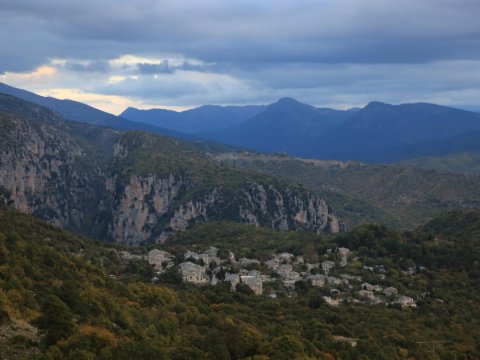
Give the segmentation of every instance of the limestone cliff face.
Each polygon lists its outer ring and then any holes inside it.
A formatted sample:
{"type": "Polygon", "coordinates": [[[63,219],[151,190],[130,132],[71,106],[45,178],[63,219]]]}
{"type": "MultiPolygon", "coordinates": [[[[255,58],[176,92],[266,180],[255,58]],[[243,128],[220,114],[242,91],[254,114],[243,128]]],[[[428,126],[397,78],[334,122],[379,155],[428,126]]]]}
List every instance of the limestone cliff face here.
{"type": "MultiPolygon", "coordinates": [[[[168,220],[169,214],[173,209],[173,204],[179,194],[187,191],[189,186],[188,181],[179,177],[172,175],[166,178],[160,178],[155,175],[151,175],[143,177],[133,175],[129,179],[125,186],[117,186],[116,192],[114,192],[114,203],[111,209],[112,219],[108,226],[109,236],[116,241],[132,244],[153,240],[157,242],[164,238],[157,230],[159,222],[164,222],[168,220]]],[[[110,191],[115,191],[111,184],[117,181],[108,177],[106,188],[110,191]]],[[[175,227],[185,229],[186,227],[177,226],[175,227]]]]}
{"type": "MultiPolygon", "coordinates": [[[[162,242],[176,232],[185,230],[195,223],[211,220],[230,220],[260,226],[265,226],[287,230],[304,230],[319,233],[340,232],[344,226],[330,207],[321,199],[314,195],[296,190],[278,189],[271,185],[250,184],[244,189],[235,189],[234,193],[229,189],[218,187],[201,192],[196,191],[197,184],[189,179],[176,177],[172,174],[166,178],[160,178],[155,175],[142,176],[132,175],[125,186],[116,186],[117,192],[114,196],[117,200],[111,208],[112,220],[109,226],[109,235],[113,240],[130,244],[136,244],[144,242],[162,242]],[[196,190],[195,198],[189,198],[188,193],[196,190]]],[[[113,190],[112,184],[115,180],[109,179],[107,189],[113,190]]]]}
{"type": "Polygon", "coordinates": [[[248,223],[258,226],[269,226],[283,230],[305,230],[312,231],[317,233],[328,232],[336,233],[344,229],[344,225],[338,218],[333,210],[328,206],[324,200],[308,192],[270,185],[266,186],[259,184],[252,184],[249,189],[243,191],[245,198],[245,206],[240,206],[239,211],[239,216],[242,221],[248,223]]]}
{"type": "Polygon", "coordinates": [[[79,228],[85,224],[85,208],[93,199],[95,190],[92,188],[94,181],[92,172],[84,170],[85,155],[79,145],[67,134],[49,125],[32,123],[14,115],[3,115],[2,121],[8,124],[9,131],[4,135],[7,139],[0,144],[0,184],[9,194],[9,203],[22,212],[29,213],[47,220],[52,224],[63,227],[79,228]]]}
{"type": "Polygon", "coordinates": [[[343,224],[323,199],[303,189],[288,186],[283,183],[220,165],[204,154],[195,151],[180,141],[144,133],[110,134],[111,130],[79,125],[73,126],[51,111],[10,99],[4,99],[0,96],[0,201],[9,203],[22,212],[30,213],[53,224],[95,237],[128,244],[138,244],[146,242],[162,242],[177,232],[185,230],[196,223],[214,220],[226,220],[286,230],[300,230],[328,233],[342,231],[343,224]],[[113,139],[99,145],[89,137],[113,139]]]}

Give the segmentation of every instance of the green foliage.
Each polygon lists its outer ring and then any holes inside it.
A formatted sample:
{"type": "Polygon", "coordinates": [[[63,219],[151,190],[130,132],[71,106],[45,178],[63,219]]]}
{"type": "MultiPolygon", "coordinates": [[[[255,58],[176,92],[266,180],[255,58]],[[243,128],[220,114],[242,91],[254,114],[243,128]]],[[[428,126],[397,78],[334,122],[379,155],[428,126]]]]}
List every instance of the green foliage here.
{"type": "Polygon", "coordinates": [[[43,314],[38,321],[40,328],[46,331],[46,343],[48,347],[55,344],[60,340],[68,337],[74,332],[74,327],[73,316],[66,304],[55,295],[51,295],[45,300],[45,304],[42,310],[43,314]]]}
{"type": "Polygon", "coordinates": [[[172,267],[163,272],[159,277],[160,282],[170,284],[177,285],[181,284],[183,280],[182,277],[181,273],[179,272],[178,268],[174,267],[172,267]]]}
{"type": "MultiPolygon", "coordinates": [[[[0,213],[0,305],[6,315],[4,323],[15,336],[0,337],[0,356],[8,350],[9,358],[76,359],[315,359],[327,358],[348,359],[378,359],[429,358],[431,349],[416,342],[443,339],[452,340],[435,348],[440,358],[467,358],[479,351],[480,325],[480,297],[478,215],[474,213],[447,214],[416,232],[400,233],[381,226],[365,225],[337,237],[324,237],[312,234],[283,232],[230,223],[203,224],[175,237],[175,242],[163,247],[181,252],[186,248],[201,249],[211,245],[223,246],[223,252],[232,247],[239,255],[265,259],[275,252],[287,250],[318,260],[326,255],[324,250],[337,246],[348,246],[361,263],[371,265],[384,264],[387,268],[386,278],[382,280],[351,262],[349,271],[361,275],[366,282],[371,278],[385,286],[393,286],[403,293],[415,297],[428,292],[423,298],[419,297],[417,309],[403,309],[399,307],[371,306],[350,303],[335,307],[327,306],[322,299],[327,290],[302,284],[295,296],[279,296],[275,299],[265,296],[254,296],[249,288],[240,286],[234,294],[228,284],[195,287],[177,283],[179,273],[167,272],[161,280],[169,283],[152,284],[140,276],[138,271],[114,255],[111,247],[78,237],[2,206],[0,213]],[[41,332],[18,344],[21,332],[13,319],[38,325],[41,332]],[[401,270],[413,264],[425,266],[414,276],[404,275],[401,270]],[[356,338],[359,344],[354,348],[334,337],[356,338]]],[[[135,248],[128,251],[140,253],[146,249],[135,248]]]]}
{"type": "Polygon", "coordinates": [[[281,252],[290,252],[296,255],[304,255],[307,259],[313,262],[317,261],[318,248],[323,242],[324,236],[306,232],[289,232],[251,226],[230,222],[207,222],[209,223],[199,224],[195,226],[187,232],[180,232],[168,240],[168,250],[174,253],[179,253],[181,249],[191,248],[198,250],[204,250],[210,246],[216,246],[226,255],[229,251],[233,251],[237,257],[242,257],[253,258],[261,260],[266,260],[270,258],[275,254],[281,252]]]}

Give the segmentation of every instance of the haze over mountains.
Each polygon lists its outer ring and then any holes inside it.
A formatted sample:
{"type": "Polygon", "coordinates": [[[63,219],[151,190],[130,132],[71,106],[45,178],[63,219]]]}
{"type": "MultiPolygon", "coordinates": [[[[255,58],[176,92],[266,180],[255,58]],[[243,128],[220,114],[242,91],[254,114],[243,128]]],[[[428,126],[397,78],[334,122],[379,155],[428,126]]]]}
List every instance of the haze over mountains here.
{"type": "Polygon", "coordinates": [[[227,106],[205,105],[197,108],[180,112],[162,109],[141,110],[130,107],[125,110],[120,116],[130,120],[144,123],[190,134],[199,133],[220,131],[239,124],[245,121],[263,111],[267,107],[262,105],[232,106],[227,106]]]}
{"type": "Polygon", "coordinates": [[[321,159],[352,160],[367,162],[395,162],[410,159],[480,152],[480,113],[432,104],[422,103],[395,105],[373,102],[360,109],[338,110],[316,107],[301,103],[291,98],[283,98],[269,105],[225,106],[208,105],[180,112],[161,109],[141,110],[129,107],[119,117],[78,102],[44,97],[0,83],[0,91],[53,109],[68,119],[125,130],[142,130],[185,139],[208,140],[252,150],[271,153],[282,152],[301,157],[321,159]]]}
{"type": "Polygon", "coordinates": [[[256,107],[249,118],[232,115],[239,108],[231,107],[227,108],[208,106],[182,112],[174,112],[162,110],[153,110],[143,111],[129,108],[121,115],[133,121],[143,122],[177,131],[184,131],[188,127],[190,131],[216,141],[264,152],[286,152],[293,155],[311,158],[345,160],[355,160],[369,162],[389,162],[420,157],[466,152],[480,152],[480,114],[473,112],[438,105],[422,103],[395,105],[373,102],[361,109],[337,110],[313,107],[290,98],[284,98],[265,107],[256,107]],[[199,114],[195,122],[194,115],[199,114]]]}

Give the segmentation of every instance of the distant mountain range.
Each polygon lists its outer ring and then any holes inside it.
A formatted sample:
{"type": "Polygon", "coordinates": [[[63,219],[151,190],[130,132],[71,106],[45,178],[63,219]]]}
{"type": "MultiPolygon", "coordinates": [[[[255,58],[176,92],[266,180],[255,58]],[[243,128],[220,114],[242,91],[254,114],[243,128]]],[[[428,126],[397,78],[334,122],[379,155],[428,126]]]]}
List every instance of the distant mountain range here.
{"type": "Polygon", "coordinates": [[[205,105],[197,108],[180,112],[162,109],[141,110],[131,107],[127,108],[120,116],[133,121],[144,123],[169,129],[189,134],[221,131],[241,123],[265,110],[266,106],[261,105],[235,106],[227,106],[205,105]]]}
{"type": "Polygon", "coordinates": [[[208,140],[253,150],[271,153],[280,152],[307,158],[362,161],[367,162],[396,162],[409,159],[444,156],[460,153],[480,153],[480,113],[426,103],[392,105],[373,101],[362,109],[338,110],[314,107],[289,98],[284,98],[270,105],[224,106],[208,105],[180,112],[161,109],[141,110],[129,107],[119,117],[78,102],[44,97],[0,83],[0,91],[50,108],[71,120],[106,126],[122,130],[143,130],[184,139],[208,140]]]}
{"type": "Polygon", "coordinates": [[[443,155],[454,152],[480,150],[480,114],[463,110],[425,103],[394,105],[373,102],[352,115],[346,122],[324,135],[317,138],[316,142],[307,144],[301,152],[303,156],[344,160],[357,160],[371,162],[389,162],[422,156],[443,155]]]}
{"type": "Polygon", "coordinates": [[[421,157],[446,155],[462,152],[480,152],[480,114],[449,107],[423,103],[395,105],[373,102],[361,109],[339,110],[313,107],[290,98],[282,98],[278,102],[262,107],[232,107],[206,106],[182,112],[177,112],[155,109],[145,111],[129,108],[121,115],[131,120],[143,122],[177,131],[195,133],[201,137],[228,144],[268,153],[283,152],[298,156],[321,159],[350,160],[369,162],[392,162],[421,157]],[[242,116],[237,115],[239,110],[244,110],[242,116]]]}
{"type": "Polygon", "coordinates": [[[344,122],[352,112],[327,109],[318,109],[312,106],[298,102],[290,98],[284,98],[266,107],[264,111],[242,123],[212,135],[214,140],[253,149],[264,152],[276,152],[301,153],[305,143],[313,142],[317,136],[321,136],[344,122]]]}
{"type": "Polygon", "coordinates": [[[97,125],[104,126],[119,130],[142,130],[154,133],[181,138],[195,138],[189,135],[180,133],[173,130],[147,124],[132,121],[100,110],[80,102],[69,100],[61,100],[51,97],[44,97],[31,92],[13,87],[0,82],[0,93],[7,94],[32,103],[46,107],[59,113],[65,118],[69,120],[97,125]]]}

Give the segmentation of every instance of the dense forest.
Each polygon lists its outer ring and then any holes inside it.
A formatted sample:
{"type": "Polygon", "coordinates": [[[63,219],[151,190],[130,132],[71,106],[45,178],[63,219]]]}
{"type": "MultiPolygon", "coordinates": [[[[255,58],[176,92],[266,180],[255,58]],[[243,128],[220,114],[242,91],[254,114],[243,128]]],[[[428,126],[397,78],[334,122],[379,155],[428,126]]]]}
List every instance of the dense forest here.
{"type": "Polygon", "coordinates": [[[477,359],[480,352],[480,220],[478,212],[447,213],[414,232],[400,233],[381,226],[365,225],[335,237],[305,233],[283,232],[244,225],[218,222],[202,224],[177,235],[161,248],[181,257],[184,249],[216,245],[221,251],[232,250],[241,255],[265,259],[279,251],[291,251],[313,261],[326,257],[327,249],[337,246],[350,247],[356,258],[349,265],[349,271],[371,282],[376,275],[359,264],[383,265],[387,270],[381,284],[395,287],[417,299],[417,308],[406,308],[396,305],[371,305],[346,303],[333,308],[321,299],[329,289],[314,287],[310,283],[296,284],[295,293],[279,292],[276,298],[265,295],[256,296],[248,287],[238,286],[234,293],[227,284],[197,286],[182,282],[181,276],[173,270],[164,273],[158,283],[152,284],[153,269],[146,261],[122,262],[118,255],[119,249],[141,254],[147,251],[146,247],[127,248],[98,242],[73,235],[2,205],[0,212],[0,352],[1,358],[84,359],[406,359],[477,359]],[[413,277],[404,271],[412,266],[422,269],[413,277]],[[356,347],[341,339],[355,339],[356,347]]]}

